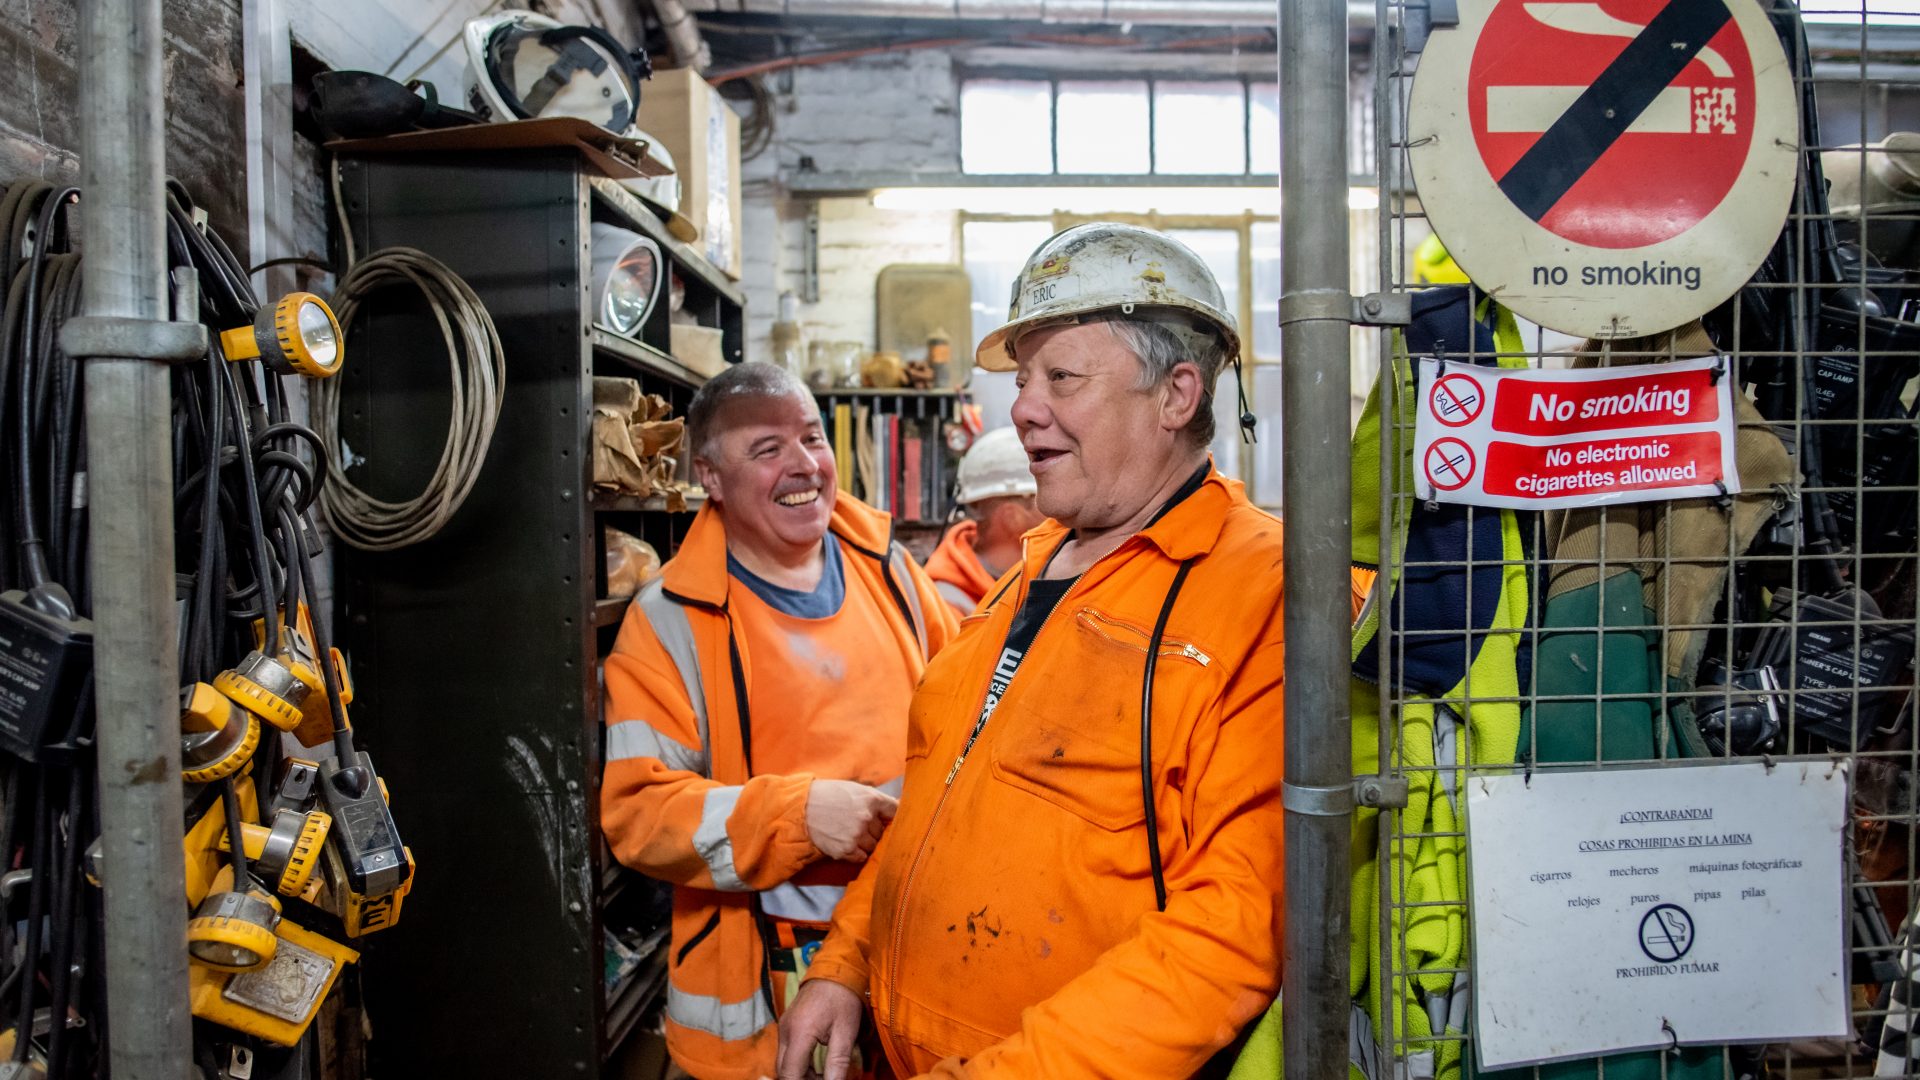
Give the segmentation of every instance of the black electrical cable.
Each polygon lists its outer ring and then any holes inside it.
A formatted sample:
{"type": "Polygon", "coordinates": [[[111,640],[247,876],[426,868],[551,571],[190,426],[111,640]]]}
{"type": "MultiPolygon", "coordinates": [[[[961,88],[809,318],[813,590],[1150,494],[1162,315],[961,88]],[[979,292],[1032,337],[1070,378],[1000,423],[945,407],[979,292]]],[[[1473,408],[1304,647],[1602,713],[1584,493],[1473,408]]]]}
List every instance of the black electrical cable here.
{"type": "MultiPolygon", "coordinates": [[[[204,458],[200,474],[199,543],[191,609],[188,614],[188,639],[185,650],[183,682],[205,681],[213,675],[212,653],[215,647],[214,616],[214,592],[217,584],[216,563],[222,540],[219,517],[219,464],[221,445],[222,414],[219,393],[222,380],[209,377],[206,398],[201,404],[208,414],[201,418],[205,430],[202,437],[204,458]]],[[[208,368],[223,361],[210,356],[207,361],[208,368]]]]}
{"type": "Polygon", "coordinates": [[[47,894],[49,832],[51,828],[47,804],[51,795],[44,779],[37,787],[33,821],[33,832],[29,861],[32,874],[29,889],[28,918],[24,951],[21,960],[23,970],[15,1031],[16,1036],[12,1060],[16,1063],[26,1062],[30,1038],[42,932],[47,894]]]}
{"type": "Polygon", "coordinates": [[[289,256],[270,259],[247,268],[247,274],[249,278],[254,274],[266,269],[286,265],[301,265],[316,268],[331,274],[337,272],[333,264],[325,260],[306,256],[289,256]]]}
{"type": "Polygon", "coordinates": [[[66,1018],[71,1000],[73,958],[78,945],[73,928],[77,921],[79,860],[86,847],[82,819],[86,778],[84,769],[77,766],[69,770],[68,799],[65,817],[67,827],[65,845],[67,849],[55,857],[57,872],[54,908],[55,924],[66,931],[55,936],[50,958],[49,1033],[46,1049],[46,1064],[49,1077],[61,1077],[68,1043],[66,1018]]]}
{"type": "Polygon", "coordinates": [[[277,551],[284,567],[289,568],[284,577],[284,585],[279,603],[284,619],[290,623],[296,622],[301,598],[303,575],[292,570],[298,565],[300,543],[298,525],[293,519],[293,513],[288,504],[282,503],[277,512],[279,526],[275,533],[277,551]]]}
{"type": "MultiPolygon", "coordinates": [[[[264,625],[266,654],[272,656],[280,652],[280,627],[272,612],[270,598],[278,592],[268,554],[268,546],[252,455],[243,451],[239,455],[246,521],[255,562],[256,582],[261,602],[261,615],[264,625]]],[[[226,380],[226,389],[237,406],[238,394],[231,365],[224,365],[218,376],[226,380]]],[[[242,413],[234,417],[238,432],[246,431],[246,418],[242,413]]]]}
{"type": "Polygon", "coordinates": [[[243,819],[237,787],[232,777],[220,781],[222,788],[221,797],[227,828],[227,834],[231,857],[230,862],[234,876],[234,891],[243,894],[249,892],[254,884],[244,847],[243,819]]]}
{"type": "Polygon", "coordinates": [[[1171,611],[1195,560],[1191,557],[1181,563],[1167,593],[1150,636],[1143,670],[1140,719],[1140,771],[1149,863],[1158,911],[1165,911],[1167,892],[1163,871],[1153,787],[1152,750],[1152,697],[1159,649],[1171,611]]]}
{"type": "MultiPolygon", "coordinates": [[[[34,432],[30,420],[34,413],[33,389],[35,381],[24,367],[15,373],[16,426],[15,501],[19,513],[16,539],[23,562],[23,572],[30,587],[42,586],[51,580],[51,569],[47,560],[43,536],[36,518],[37,499],[32,474],[34,432]]],[[[37,319],[41,278],[48,259],[55,215],[79,192],[74,188],[62,188],[41,204],[33,257],[27,262],[24,306],[22,312],[21,356],[38,364],[37,319]]]]}
{"type": "MultiPolygon", "coordinates": [[[[334,664],[330,636],[323,619],[316,616],[313,620],[316,660],[320,667],[334,725],[333,736],[335,751],[341,765],[341,776],[350,776],[359,789],[354,794],[365,794],[366,778],[358,765],[357,752],[341,699],[341,680],[334,664]]],[[[308,598],[318,596],[311,555],[302,539],[299,544],[299,569],[308,598]]]]}

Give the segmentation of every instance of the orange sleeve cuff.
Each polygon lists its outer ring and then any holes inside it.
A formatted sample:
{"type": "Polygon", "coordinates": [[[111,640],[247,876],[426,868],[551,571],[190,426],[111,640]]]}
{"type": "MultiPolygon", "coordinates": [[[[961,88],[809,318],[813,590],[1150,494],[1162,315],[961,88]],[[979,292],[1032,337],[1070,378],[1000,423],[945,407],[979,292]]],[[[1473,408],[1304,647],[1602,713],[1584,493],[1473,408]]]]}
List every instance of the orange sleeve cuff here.
{"type": "Polygon", "coordinates": [[[869,969],[865,960],[852,948],[836,949],[834,940],[830,938],[816,955],[805,976],[806,981],[821,979],[834,982],[865,998],[869,989],[869,969]]]}

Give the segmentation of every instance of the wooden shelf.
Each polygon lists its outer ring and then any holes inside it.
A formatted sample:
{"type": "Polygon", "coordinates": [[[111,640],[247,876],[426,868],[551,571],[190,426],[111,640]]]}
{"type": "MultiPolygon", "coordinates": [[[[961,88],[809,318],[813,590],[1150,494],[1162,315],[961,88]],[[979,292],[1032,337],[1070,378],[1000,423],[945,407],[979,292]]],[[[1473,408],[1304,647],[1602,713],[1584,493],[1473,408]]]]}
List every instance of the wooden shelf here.
{"type": "Polygon", "coordinates": [[[589,503],[593,509],[601,511],[632,512],[674,512],[695,513],[706,503],[706,495],[703,489],[696,488],[685,493],[687,508],[683,511],[668,511],[666,496],[658,494],[643,498],[626,495],[615,495],[596,489],[590,494],[589,503]]]}
{"type": "Polygon", "coordinates": [[[705,383],[707,377],[681,363],[668,353],[595,325],[592,330],[592,344],[596,351],[613,357],[643,371],[662,377],[691,389],[697,389],[705,383]]]}
{"type": "Polygon", "coordinates": [[[821,398],[949,398],[958,396],[963,392],[952,388],[918,389],[892,389],[850,387],[838,387],[825,391],[814,391],[815,396],[821,398]]]}
{"type": "Polygon", "coordinates": [[[614,212],[624,223],[652,239],[671,255],[674,262],[734,305],[745,307],[745,298],[738,285],[686,243],[674,238],[655,214],[616,181],[603,177],[589,177],[594,197],[614,212]]]}
{"type": "Polygon", "coordinates": [[[593,618],[593,625],[598,628],[616,625],[622,620],[631,601],[631,597],[602,599],[596,602],[593,618]]]}

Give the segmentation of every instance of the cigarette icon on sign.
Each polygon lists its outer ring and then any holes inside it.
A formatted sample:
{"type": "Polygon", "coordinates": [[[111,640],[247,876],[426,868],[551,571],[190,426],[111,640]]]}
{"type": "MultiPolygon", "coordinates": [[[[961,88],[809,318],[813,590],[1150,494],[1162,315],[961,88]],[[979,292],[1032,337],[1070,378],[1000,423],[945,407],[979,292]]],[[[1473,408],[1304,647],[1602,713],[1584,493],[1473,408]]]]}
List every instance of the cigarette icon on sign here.
{"type": "MultiPolygon", "coordinates": [[[[1693,85],[1666,86],[1626,130],[1630,134],[1738,134],[1738,102],[1732,86],[1693,85]]],[[[1487,90],[1487,130],[1491,133],[1538,133],[1547,131],[1587,88],[1579,85],[1488,85],[1487,90]]],[[[1646,28],[1610,15],[1594,3],[1580,2],[1565,3],[1541,2],[1523,5],[1528,15],[1543,25],[1572,34],[1633,39],[1646,28]]],[[[1735,73],[1724,57],[1708,46],[1695,56],[1715,78],[1732,79],[1735,73]]]]}
{"type": "Polygon", "coordinates": [[[1429,483],[1436,491],[1453,491],[1465,486],[1473,477],[1477,464],[1472,448],[1466,442],[1453,438],[1442,438],[1431,444],[1425,454],[1424,470],[1429,483]]]}

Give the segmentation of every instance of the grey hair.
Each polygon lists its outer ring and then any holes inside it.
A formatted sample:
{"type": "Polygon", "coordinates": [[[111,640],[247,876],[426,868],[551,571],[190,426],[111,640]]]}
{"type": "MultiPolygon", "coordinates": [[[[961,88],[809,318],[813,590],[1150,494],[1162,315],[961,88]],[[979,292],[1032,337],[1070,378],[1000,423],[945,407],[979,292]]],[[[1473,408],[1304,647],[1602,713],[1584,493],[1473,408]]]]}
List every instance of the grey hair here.
{"type": "Polygon", "coordinates": [[[1201,371],[1203,394],[1195,413],[1184,431],[1197,447],[1210,446],[1217,432],[1214,411],[1215,386],[1220,373],[1230,359],[1221,335],[1195,320],[1177,314],[1110,311],[1084,317],[1088,322],[1104,322],[1118,341],[1140,361],[1141,371],[1138,389],[1148,390],[1164,381],[1178,364],[1190,361],[1201,371]]]}
{"type": "Polygon", "coordinates": [[[732,365],[703,384],[693,397],[686,411],[687,443],[694,458],[712,461],[712,443],[725,431],[718,421],[728,405],[746,399],[777,399],[792,396],[813,404],[814,400],[808,388],[786,368],[771,363],[755,361],[732,365]]]}

